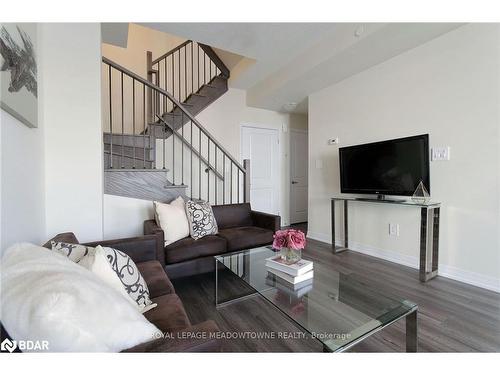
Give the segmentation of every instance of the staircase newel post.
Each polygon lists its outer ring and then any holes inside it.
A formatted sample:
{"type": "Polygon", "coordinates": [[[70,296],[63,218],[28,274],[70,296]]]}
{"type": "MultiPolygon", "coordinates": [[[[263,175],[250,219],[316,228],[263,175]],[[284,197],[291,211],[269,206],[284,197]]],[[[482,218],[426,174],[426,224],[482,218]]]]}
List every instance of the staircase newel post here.
{"type": "Polygon", "coordinates": [[[249,203],[250,201],[250,160],[248,159],[244,159],[243,161],[243,165],[245,170],[244,177],[244,203],[249,203]]]}
{"type": "MultiPolygon", "coordinates": [[[[154,121],[153,117],[152,98],[152,89],[148,87],[147,90],[147,118],[149,123],[153,122],[154,121]]],[[[147,50],[146,55],[147,75],[147,79],[150,83],[154,83],[153,81],[152,52],[147,50]]]]}

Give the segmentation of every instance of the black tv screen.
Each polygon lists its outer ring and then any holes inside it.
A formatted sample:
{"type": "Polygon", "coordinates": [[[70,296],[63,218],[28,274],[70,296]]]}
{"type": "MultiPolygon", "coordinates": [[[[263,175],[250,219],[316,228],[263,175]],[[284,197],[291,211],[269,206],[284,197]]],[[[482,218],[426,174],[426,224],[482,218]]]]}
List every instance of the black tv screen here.
{"type": "Polygon", "coordinates": [[[390,195],[400,195],[411,196],[421,180],[430,194],[429,157],[428,134],[347,147],[339,148],[341,193],[350,193],[390,195]]]}

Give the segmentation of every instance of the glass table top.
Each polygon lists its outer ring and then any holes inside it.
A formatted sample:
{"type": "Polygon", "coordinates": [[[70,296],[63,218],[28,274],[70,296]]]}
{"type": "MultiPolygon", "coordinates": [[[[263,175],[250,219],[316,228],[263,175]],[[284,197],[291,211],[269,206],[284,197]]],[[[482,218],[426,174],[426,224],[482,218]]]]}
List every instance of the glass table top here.
{"type": "Polygon", "coordinates": [[[265,263],[267,258],[278,254],[267,246],[248,250],[217,256],[217,290],[216,303],[225,303],[235,298],[234,280],[227,282],[224,287],[223,273],[230,274],[230,277],[241,280],[315,338],[319,340],[327,350],[335,352],[344,350],[387,325],[409,314],[417,309],[416,304],[398,297],[385,295],[362,281],[360,277],[353,274],[344,274],[333,270],[326,265],[314,262],[312,282],[301,283],[298,290],[270,273],[265,263]]]}

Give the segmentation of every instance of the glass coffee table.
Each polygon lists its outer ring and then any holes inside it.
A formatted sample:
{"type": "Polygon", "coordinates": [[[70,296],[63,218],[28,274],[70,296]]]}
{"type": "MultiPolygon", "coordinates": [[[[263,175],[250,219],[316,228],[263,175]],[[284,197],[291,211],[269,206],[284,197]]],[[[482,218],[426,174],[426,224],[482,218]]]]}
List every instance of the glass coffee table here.
{"type": "Polygon", "coordinates": [[[403,318],[406,318],[406,352],[417,352],[417,305],[407,300],[385,294],[366,284],[354,274],[345,274],[332,270],[326,265],[315,262],[312,283],[307,283],[297,290],[285,283],[269,272],[264,260],[278,253],[266,246],[247,250],[215,256],[215,302],[217,309],[259,294],[300,328],[322,343],[324,352],[343,352],[375,333],[403,318]]]}

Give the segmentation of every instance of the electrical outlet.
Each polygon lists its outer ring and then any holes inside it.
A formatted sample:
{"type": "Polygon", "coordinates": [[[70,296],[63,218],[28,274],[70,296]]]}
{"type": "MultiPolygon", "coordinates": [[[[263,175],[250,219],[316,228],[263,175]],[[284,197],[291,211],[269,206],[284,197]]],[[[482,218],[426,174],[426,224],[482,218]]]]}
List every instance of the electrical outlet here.
{"type": "Polygon", "coordinates": [[[389,236],[392,236],[399,237],[400,232],[399,229],[399,224],[393,223],[389,223],[389,236]]]}

